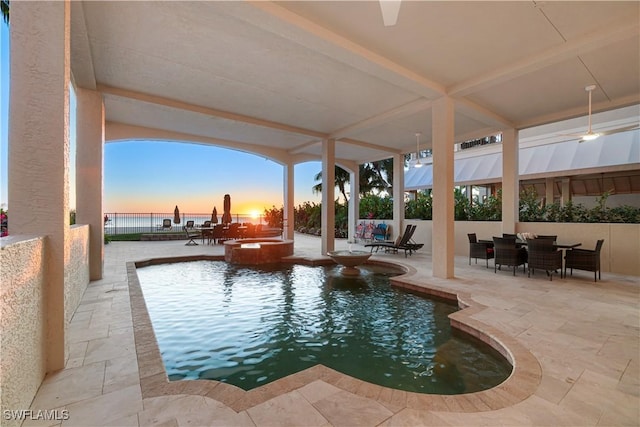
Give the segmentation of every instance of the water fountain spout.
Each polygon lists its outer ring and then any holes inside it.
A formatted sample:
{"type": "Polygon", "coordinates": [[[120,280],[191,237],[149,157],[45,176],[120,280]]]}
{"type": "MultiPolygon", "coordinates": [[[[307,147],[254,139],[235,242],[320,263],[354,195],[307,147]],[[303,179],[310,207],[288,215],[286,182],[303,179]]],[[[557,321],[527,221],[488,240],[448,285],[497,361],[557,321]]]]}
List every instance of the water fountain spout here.
{"type": "Polygon", "coordinates": [[[331,251],[326,254],[333,259],[336,263],[342,265],[343,267],[341,271],[344,276],[355,276],[360,274],[360,270],[356,267],[367,261],[371,255],[371,253],[366,251],[352,250],[351,247],[346,251],[331,251]]]}

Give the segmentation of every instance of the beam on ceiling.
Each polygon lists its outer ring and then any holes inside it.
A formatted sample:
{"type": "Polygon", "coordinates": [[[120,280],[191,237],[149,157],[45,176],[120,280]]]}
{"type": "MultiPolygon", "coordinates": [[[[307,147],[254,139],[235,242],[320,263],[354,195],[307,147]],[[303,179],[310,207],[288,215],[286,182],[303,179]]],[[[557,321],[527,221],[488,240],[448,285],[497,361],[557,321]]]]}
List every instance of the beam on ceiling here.
{"type": "Polygon", "coordinates": [[[83,2],[77,1],[71,3],[71,30],[72,32],[70,41],[71,45],[71,66],[74,84],[85,89],[96,90],[96,83],[94,66],[93,61],[86,23],[83,2]]]}
{"type": "MultiPolygon", "coordinates": [[[[515,129],[523,129],[532,127],[556,122],[573,118],[586,116],[588,114],[587,105],[584,105],[579,107],[568,109],[563,111],[541,116],[525,121],[515,123],[515,129]]],[[[603,101],[592,105],[592,112],[594,113],[616,109],[638,104],[640,104],[640,94],[634,94],[614,99],[610,101],[603,101]]]]}
{"type": "Polygon", "coordinates": [[[391,121],[414,114],[418,112],[426,110],[431,107],[433,101],[422,98],[372,117],[366,119],[330,133],[330,138],[344,138],[352,136],[357,133],[363,131],[379,126],[383,125],[391,121]]]}
{"type": "Polygon", "coordinates": [[[302,31],[286,31],[281,28],[273,28],[259,16],[247,16],[237,17],[258,27],[277,34],[281,37],[288,39],[315,51],[326,55],[387,82],[430,99],[438,98],[444,95],[446,91],[444,86],[400,65],[393,61],[323,27],[286,9],[270,1],[248,1],[248,3],[274,17],[302,31]]]}
{"type": "Polygon", "coordinates": [[[209,116],[222,118],[230,120],[297,134],[323,139],[328,136],[324,133],[271,121],[261,119],[245,115],[205,107],[191,104],[176,100],[119,88],[98,84],[96,89],[103,93],[148,103],[160,105],[181,110],[189,111],[209,116]]]}
{"type": "Polygon", "coordinates": [[[391,148],[366,142],[353,139],[349,138],[342,138],[338,141],[344,143],[375,150],[384,152],[388,152],[390,154],[404,154],[401,150],[391,148]]]}
{"type": "Polygon", "coordinates": [[[207,145],[227,148],[267,158],[284,166],[290,158],[289,153],[281,149],[253,144],[249,144],[236,141],[190,134],[159,129],[107,121],[105,124],[105,143],[124,140],[144,140],[185,141],[207,145]]]}
{"type": "Polygon", "coordinates": [[[454,85],[448,89],[449,96],[462,97],[530,73],[577,56],[609,45],[616,42],[640,36],[640,27],[636,16],[632,20],[619,24],[608,25],[605,30],[586,35],[567,42],[536,55],[528,57],[518,62],[500,68],[485,74],[454,85]]]}
{"type": "Polygon", "coordinates": [[[500,129],[511,128],[515,128],[515,124],[497,114],[466,99],[455,97],[454,101],[456,108],[456,112],[478,121],[492,127],[500,129]]]}

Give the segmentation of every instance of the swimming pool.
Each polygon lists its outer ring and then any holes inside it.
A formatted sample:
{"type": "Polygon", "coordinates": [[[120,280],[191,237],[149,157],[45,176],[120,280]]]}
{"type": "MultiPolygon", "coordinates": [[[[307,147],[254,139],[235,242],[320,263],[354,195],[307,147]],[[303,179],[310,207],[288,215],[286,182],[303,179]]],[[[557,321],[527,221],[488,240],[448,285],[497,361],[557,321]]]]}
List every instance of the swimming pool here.
{"type": "Polygon", "coordinates": [[[389,277],[401,272],[373,265],[363,266],[360,278],[346,278],[339,274],[340,267],[281,264],[249,268],[218,261],[195,261],[138,268],[137,272],[168,376],[171,380],[192,379],[215,379],[249,390],[320,363],[361,380],[393,388],[423,393],[456,394],[488,389],[504,381],[511,373],[511,366],[489,347],[452,334],[447,315],[457,310],[456,306],[390,287],[389,277]]]}

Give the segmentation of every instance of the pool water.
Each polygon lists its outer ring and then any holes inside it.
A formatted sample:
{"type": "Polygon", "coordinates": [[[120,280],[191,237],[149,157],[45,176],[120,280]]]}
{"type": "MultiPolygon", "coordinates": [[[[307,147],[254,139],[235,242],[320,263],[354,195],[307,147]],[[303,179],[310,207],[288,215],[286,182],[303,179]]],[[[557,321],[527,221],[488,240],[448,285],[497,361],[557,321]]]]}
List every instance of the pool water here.
{"type": "Polygon", "coordinates": [[[360,266],[361,276],[354,278],[341,276],[339,266],[263,265],[258,268],[233,265],[220,261],[195,261],[138,268],[137,272],[165,366],[170,380],[195,379],[211,379],[229,383],[249,390],[320,363],[343,373],[375,384],[408,391],[437,394],[458,394],[488,389],[504,381],[510,374],[512,367],[490,347],[452,333],[448,316],[458,308],[448,303],[431,299],[390,286],[388,278],[401,272],[373,265],[360,266]]]}

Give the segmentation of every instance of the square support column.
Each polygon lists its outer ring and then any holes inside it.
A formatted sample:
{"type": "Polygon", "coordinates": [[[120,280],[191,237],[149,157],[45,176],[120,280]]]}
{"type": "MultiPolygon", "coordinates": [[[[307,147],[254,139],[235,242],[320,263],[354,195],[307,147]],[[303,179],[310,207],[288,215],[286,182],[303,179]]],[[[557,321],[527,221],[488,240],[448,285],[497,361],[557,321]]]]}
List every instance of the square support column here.
{"type": "Polygon", "coordinates": [[[454,239],[454,109],[453,101],[447,97],[443,97],[433,103],[432,116],[433,171],[433,202],[432,273],[434,277],[443,278],[454,278],[454,268],[455,246],[454,239]]]}
{"type": "Polygon", "coordinates": [[[571,191],[571,178],[569,177],[564,177],[563,179],[562,177],[561,188],[561,206],[566,206],[567,203],[572,200],[571,191]]]}
{"type": "Polygon", "coordinates": [[[284,199],[283,226],[284,238],[293,240],[294,238],[295,225],[294,202],[294,178],[295,176],[293,163],[289,162],[284,167],[284,199]]]}
{"type": "Polygon", "coordinates": [[[393,210],[393,226],[396,230],[391,230],[393,236],[398,236],[404,232],[405,208],[404,193],[404,154],[395,154],[393,157],[393,180],[392,184],[393,210]]]}
{"type": "Polygon", "coordinates": [[[329,139],[322,142],[322,196],[321,219],[321,254],[326,255],[328,251],[333,251],[335,247],[335,139],[329,139]]]}
{"type": "Polygon", "coordinates": [[[76,148],[76,223],[81,224],[90,224],[89,264],[91,280],[100,280],[103,276],[104,250],[103,177],[104,164],[103,160],[104,146],[104,106],[102,96],[99,92],[79,88],[76,92],[76,148]]]}
{"type": "Polygon", "coordinates": [[[548,206],[553,204],[554,202],[554,192],[555,182],[554,178],[546,178],[545,181],[545,205],[548,206]]]}
{"type": "Polygon", "coordinates": [[[514,129],[508,129],[503,131],[502,144],[502,166],[503,170],[502,191],[502,232],[512,234],[516,232],[516,225],[519,220],[519,147],[517,131],[514,129]]]}
{"type": "Polygon", "coordinates": [[[68,0],[55,2],[35,2],[17,1],[11,3],[11,25],[10,29],[11,63],[10,110],[9,125],[8,198],[11,211],[10,233],[14,235],[25,234],[45,236],[45,284],[47,337],[46,352],[48,373],[65,367],[65,267],[70,255],[69,208],[69,119],[70,49],[70,4],[68,0]]]}
{"type": "Polygon", "coordinates": [[[355,241],[356,229],[359,218],[359,204],[360,200],[359,195],[359,181],[360,177],[359,170],[359,165],[356,165],[355,170],[350,172],[350,195],[348,207],[348,241],[355,241]]]}

